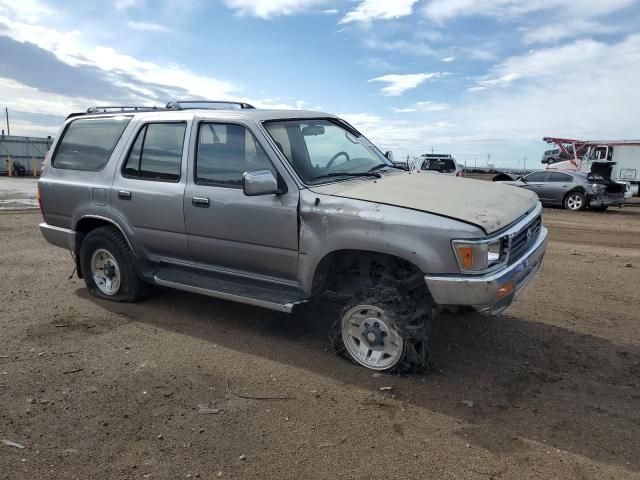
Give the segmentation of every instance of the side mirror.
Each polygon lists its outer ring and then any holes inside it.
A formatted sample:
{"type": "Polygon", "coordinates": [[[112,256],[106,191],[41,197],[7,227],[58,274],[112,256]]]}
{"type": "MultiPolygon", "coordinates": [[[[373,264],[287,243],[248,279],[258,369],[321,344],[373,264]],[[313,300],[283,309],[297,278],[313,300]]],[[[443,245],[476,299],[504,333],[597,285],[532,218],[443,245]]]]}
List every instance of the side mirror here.
{"type": "Polygon", "coordinates": [[[258,196],[278,193],[278,182],[270,170],[260,170],[256,171],[243,173],[243,191],[246,196],[258,196]]]}
{"type": "Polygon", "coordinates": [[[393,153],[392,151],[388,151],[386,152],[385,153],[385,157],[392,162],[393,162],[393,153]]]}

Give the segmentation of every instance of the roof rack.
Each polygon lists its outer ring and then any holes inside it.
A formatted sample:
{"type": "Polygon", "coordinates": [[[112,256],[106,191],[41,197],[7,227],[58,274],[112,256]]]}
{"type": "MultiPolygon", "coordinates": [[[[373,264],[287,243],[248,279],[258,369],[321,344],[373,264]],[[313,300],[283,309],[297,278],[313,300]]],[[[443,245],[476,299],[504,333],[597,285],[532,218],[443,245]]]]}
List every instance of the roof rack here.
{"type": "Polygon", "coordinates": [[[86,114],[105,113],[122,112],[137,111],[152,111],[163,110],[167,109],[163,107],[151,106],[95,106],[87,109],[86,114]]]}
{"type": "Polygon", "coordinates": [[[209,100],[182,100],[178,101],[174,101],[166,103],[166,109],[175,110],[198,109],[222,109],[229,108],[234,105],[241,109],[256,109],[253,105],[243,102],[209,100]],[[208,106],[201,106],[204,105],[222,105],[218,107],[208,106]]]}

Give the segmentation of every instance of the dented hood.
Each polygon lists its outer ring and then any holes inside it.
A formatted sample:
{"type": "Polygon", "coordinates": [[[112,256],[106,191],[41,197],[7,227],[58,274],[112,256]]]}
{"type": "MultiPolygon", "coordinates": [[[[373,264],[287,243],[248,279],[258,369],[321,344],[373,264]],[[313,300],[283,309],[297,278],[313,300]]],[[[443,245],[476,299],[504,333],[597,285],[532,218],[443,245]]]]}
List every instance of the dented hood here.
{"type": "Polygon", "coordinates": [[[535,207],[538,201],[537,195],[527,190],[493,182],[446,176],[440,176],[406,172],[406,173],[383,174],[380,179],[369,178],[311,187],[312,191],[325,194],[403,207],[456,219],[481,227],[488,235],[508,225],[535,207]]]}

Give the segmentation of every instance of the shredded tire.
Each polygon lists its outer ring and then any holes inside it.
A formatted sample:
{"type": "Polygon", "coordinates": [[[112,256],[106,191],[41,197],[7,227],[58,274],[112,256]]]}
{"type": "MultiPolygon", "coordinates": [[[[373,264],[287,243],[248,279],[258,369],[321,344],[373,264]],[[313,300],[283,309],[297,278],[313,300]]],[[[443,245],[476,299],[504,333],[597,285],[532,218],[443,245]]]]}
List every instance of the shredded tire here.
{"type": "Polygon", "coordinates": [[[331,326],[329,334],[331,343],[336,353],[359,365],[351,356],[345,347],[342,336],[342,320],[346,312],[358,305],[369,305],[381,308],[394,324],[398,332],[404,340],[404,351],[398,363],[385,371],[397,373],[408,373],[421,372],[430,368],[429,341],[431,323],[437,313],[429,304],[427,299],[423,292],[416,292],[416,296],[403,292],[393,284],[381,284],[376,286],[366,288],[352,297],[347,303],[331,326]]]}

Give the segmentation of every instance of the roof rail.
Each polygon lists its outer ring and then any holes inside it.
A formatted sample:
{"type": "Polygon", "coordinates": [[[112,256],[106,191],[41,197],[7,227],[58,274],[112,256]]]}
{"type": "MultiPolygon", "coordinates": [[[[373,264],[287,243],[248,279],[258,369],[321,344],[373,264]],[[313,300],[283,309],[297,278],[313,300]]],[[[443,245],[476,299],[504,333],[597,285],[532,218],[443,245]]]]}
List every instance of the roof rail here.
{"type": "Polygon", "coordinates": [[[148,111],[165,110],[165,107],[149,106],[95,106],[87,109],[86,114],[105,113],[122,112],[139,111],[148,111]]]}
{"type": "Polygon", "coordinates": [[[166,103],[166,109],[180,110],[193,109],[217,109],[234,108],[231,106],[236,106],[241,109],[255,109],[254,106],[245,102],[208,100],[181,100],[179,101],[174,101],[166,103]],[[219,105],[218,108],[212,105],[219,105]],[[203,105],[211,105],[213,106],[201,106],[203,105]]]}

